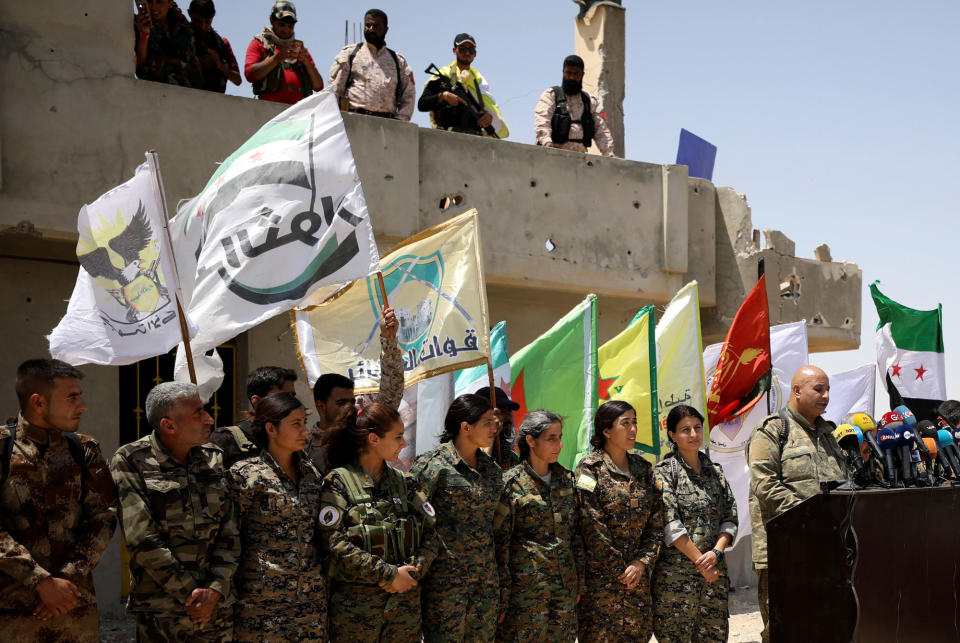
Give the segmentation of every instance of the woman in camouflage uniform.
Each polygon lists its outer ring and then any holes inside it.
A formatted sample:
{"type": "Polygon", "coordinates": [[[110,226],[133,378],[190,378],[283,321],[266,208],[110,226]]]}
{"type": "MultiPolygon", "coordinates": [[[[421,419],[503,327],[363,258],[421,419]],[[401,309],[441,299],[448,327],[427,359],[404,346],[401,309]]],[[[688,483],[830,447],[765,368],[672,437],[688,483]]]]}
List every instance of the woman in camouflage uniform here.
{"type": "Polygon", "coordinates": [[[628,452],[634,447],[637,429],[636,413],[631,405],[622,401],[611,401],[602,405],[596,413],[591,441],[594,451],[585,457],[576,468],[575,483],[580,505],[580,530],[585,552],[585,585],[578,608],[578,638],[580,643],[648,641],[653,631],[649,573],[657,558],[663,536],[663,514],[660,493],[655,487],[651,465],[639,455],[628,452]]]}
{"type": "Polygon", "coordinates": [[[505,473],[504,486],[494,522],[500,590],[500,623],[497,634],[497,641],[520,641],[557,643],[574,641],[577,630],[576,604],[583,573],[583,551],[577,528],[578,516],[573,473],[557,462],[562,446],[562,419],[549,410],[534,410],[527,414],[520,427],[518,441],[521,463],[505,473]]]}
{"type": "Polygon", "coordinates": [[[242,548],[241,558],[235,578],[238,596],[234,619],[234,638],[239,641],[327,641],[327,585],[320,559],[317,537],[317,518],[320,506],[320,478],[314,466],[302,453],[307,437],[304,405],[291,393],[276,393],[260,400],[253,421],[254,436],[265,447],[259,456],[236,463],[229,471],[228,476],[237,509],[242,548]]]}
{"type": "Polygon", "coordinates": [[[498,610],[498,583],[493,534],[494,513],[503,487],[501,467],[481,449],[492,446],[499,428],[489,399],[467,393],[455,399],[446,416],[440,445],[421,455],[414,463],[411,471],[437,512],[437,530],[442,542],[437,558],[423,583],[422,596],[423,635],[425,643],[488,642],[494,639],[498,610]]]}
{"type": "Polygon", "coordinates": [[[383,403],[371,403],[358,414],[352,414],[325,432],[322,442],[332,468],[323,481],[319,519],[323,548],[327,552],[332,583],[330,594],[330,633],[332,641],[411,643],[421,641],[420,589],[417,585],[436,556],[437,547],[434,511],[409,474],[388,465],[386,461],[396,461],[405,445],[403,424],[397,411],[383,403]]]}
{"type": "Polygon", "coordinates": [[[719,465],[715,464],[700,450],[704,435],[702,414],[688,405],[679,405],[672,408],[667,417],[667,436],[675,449],[653,468],[657,486],[662,489],[665,526],[665,549],[657,562],[653,576],[654,630],[659,643],[726,643],[728,636],[728,581],[723,553],[736,537],[738,521],[735,499],[719,465]]]}

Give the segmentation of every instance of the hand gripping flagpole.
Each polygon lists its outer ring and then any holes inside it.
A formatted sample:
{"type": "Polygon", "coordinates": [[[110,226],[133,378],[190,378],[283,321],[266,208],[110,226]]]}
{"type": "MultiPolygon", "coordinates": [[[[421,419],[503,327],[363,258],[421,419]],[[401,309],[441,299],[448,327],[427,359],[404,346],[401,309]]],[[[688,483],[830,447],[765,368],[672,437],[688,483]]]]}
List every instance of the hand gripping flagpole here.
{"type": "Polygon", "coordinates": [[[172,281],[182,338],[191,382],[196,385],[197,379],[190,342],[189,332],[181,303],[182,299],[182,293],[168,222],[168,214],[165,193],[160,172],[156,153],[153,149],[144,154],[155,178],[156,195],[162,216],[163,232],[167,246],[170,250],[170,257],[172,261],[174,274],[165,276],[172,281]]]}

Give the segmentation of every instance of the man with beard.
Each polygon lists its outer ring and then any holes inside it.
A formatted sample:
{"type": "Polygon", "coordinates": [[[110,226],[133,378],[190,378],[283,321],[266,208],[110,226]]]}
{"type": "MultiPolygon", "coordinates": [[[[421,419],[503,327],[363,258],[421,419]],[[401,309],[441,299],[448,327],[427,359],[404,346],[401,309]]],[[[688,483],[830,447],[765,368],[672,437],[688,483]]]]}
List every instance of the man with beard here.
{"type": "Polygon", "coordinates": [[[204,409],[195,385],[182,382],[162,382],[149,391],[144,405],[153,432],[118,449],[110,465],[120,501],[120,521],[129,559],[131,581],[127,609],[136,616],[137,641],[208,641],[227,642],[233,640],[232,586],[241,548],[233,501],[226,486],[221,449],[208,443],[214,420],[204,409]]]}
{"type": "Polygon", "coordinates": [[[297,17],[295,5],[290,0],[275,0],[270,15],[271,26],[265,27],[262,33],[254,37],[247,50],[245,64],[245,76],[253,85],[253,93],[263,100],[293,104],[323,89],[323,81],[309,52],[302,41],[296,39],[294,33],[297,17]]]}
{"type": "MultiPolygon", "coordinates": [[[[318,419],[310,430],[304,451],[323,477],[329,470],[326,448],[320,443],[326,430],[342,420],[350,413],[357,414],[357,401],[352,380],[341,374],[325,373],[318,378],[313,387],[313,393],[318,419]]],[[[381,347],[380,368],[381,372],[379,394],[367,396],[366,402],[380,402],[396,410],[401,402],[404,386],[404,364],[397,337],[399,323],[392,307],[384,307],[380,319],[380,337],[381,347]]]]}
{"type": "Polygon", "coordinates": [[[388,30],[388,19],[386,14],[377,8],[366,12],[364,19],[364,43],[354,43],[343,48],[336,56],[330,70],[330,82],[343,110],[374,116],[410,121],[415,103],[415,90],[413,73],[403,56],[386,47],[385,36],[388,30]]]}
{"type": "Polygon", "coordinates": [[[435,128],[476,135],[490,135],[491,130],[499,139],[507,138],[509,131],[483,76],[471,66],[477,51],[475,39],[468,34],[462,33],[455,36],[453,52],[456,57],[455,61],[438,71],[443,78],[433,77],[426,85],[418,102],[418,110],[431,112],[431,124],[435,128]],[[450,91],[459,85],[463,92],[450,91]]]}
{"type": "Polygon", "coordinates": [[[613,140],[598,101],[582,90],[582,81],[584,73],[584,62],[578,55],[570,55],[565,58],[563,65],[563,81],[561,86],[555,86],[544,91],[535,109],[535,131],[538,145],[582,152],[586,152],[594,141],[604,156],[613,157],[613,140]]]}

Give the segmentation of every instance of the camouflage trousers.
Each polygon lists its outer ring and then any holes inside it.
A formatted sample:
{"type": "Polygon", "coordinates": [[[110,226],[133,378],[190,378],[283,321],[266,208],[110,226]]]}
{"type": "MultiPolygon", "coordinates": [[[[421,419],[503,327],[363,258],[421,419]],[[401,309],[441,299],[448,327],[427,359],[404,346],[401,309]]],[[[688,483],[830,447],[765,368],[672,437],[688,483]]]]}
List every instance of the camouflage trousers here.
{"type": "Polygon", "coordinates": [[[427,643],[488,643],[494,640],[498,615],[499,591],[497,576],[495,568],[492,575],[473,580],[443,575],[426,577],[421,594],[423,629],[423,640],[427,643]]]}
{"type": "Polygon", "coordinates": [[[763,624],[763,629],[761,635],[762,643],[769,643],[769,581],[768,568],[755,568],[758,578],[758,602],[763,624]]]}
{"type": "Polygon", "coordinates": [[[501,607],[501,613],[506,612],[503,622],[498,625],[496,637],[497,642],[548,643],[572,643],[577,635],[576,588],[568,589],[550,584],[543,584],[538,587],[511,587],[509,605],[505,608],[501,607]]]}
{"type": "Polygon", "coordinates": [[[164,613],[136,612],[136,639],[138,643],[228,643],[233,640],[232,608],[218,606],[210,622],[198,630],[187,615],[169,615],[164,613]]]}
{"type": "Polygon", "coordinates": [[[99,613],[96,605],[79,606],[64,615],[44,621],[30,615],[6,612],[0,612],[0,637],[7,642],[38,642],[55,641],[59,643],[96,643],[99,639],[99,613]]]}
{"type": "Polygon", "coordinates": [[[326,596],[316,596],[313,600],[289,601],[263,601],[239,600],[234,607],[233,632],[235,641],[260,641],[282,643],[293,641],[322,643],[327,641],[327,613],[326,596]]]}
{"type": "Polygon", "coordinates": [[[729,611],[728,607],[729,579],[726,574],[713,583],[707,583],[689,560],[685,557],[656,564],[652,583],[653,611],[654,630],[658,643],[727,643],[729,629],[729,611]]]}
{"type": "Polygon", "coordinates": [[[590,578],[588,573],[586,588],[578,605],[578,643],[647,643],[653,633],[650,583],[645,574],[635,589],[629,590],[616,580],[605,583],[590,578]]]}
{"type": "Polygon", "coordinates": [[[329,625],[330,641],[348,643],[418,643],[421,639],[420,588],[416,587],[401,594],[391,594],[375,585],[334,581],[331,591],[329,609],[330,621],[329,625]]]}

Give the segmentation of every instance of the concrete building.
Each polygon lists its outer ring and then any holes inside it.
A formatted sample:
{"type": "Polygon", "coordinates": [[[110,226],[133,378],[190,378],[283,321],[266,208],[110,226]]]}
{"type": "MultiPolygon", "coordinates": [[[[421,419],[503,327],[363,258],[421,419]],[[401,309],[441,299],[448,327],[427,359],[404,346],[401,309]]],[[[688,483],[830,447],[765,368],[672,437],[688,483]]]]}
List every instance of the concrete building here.
{"type": "MultiPolygon", "coordinates": [[[[744,195],[688,176],[686,167],[613,159],[419,128],[413,124],[347,114],[343,115],[381,249],[471,207],[481,214],[491,320],[508,320],[512,351],[531,341],[591,291],[600,295],[600,341],[620,331],[642,305],[666,303],[690,279],[699,281],[705,344],[721,340],[741,301],[756,279],[757,259],[766,259],[772,324],[807,319],[811,351],[855,349],[860,341],[861,272],[855,264],[831,261],[827,250],[817,259],[795,258],[793,243],[780,232],[768,231],[762,245],[744,195]]],[[[135,80],[130,5],[38,0],[32,3],[2,3],[0,11],[0,219],[0,294],[7,310],[0,324],[7,348],[0,353],[0,389],[8,392],[6,413],[13,412],[13,372],[23,359],[48,354],[45,337],[63,314],[76,278],[76,227],[78,207],[129,178],[147,149],[158,150],[169,204],[200,192],[217,162],[225,158],[254,131],[282,109],[276,104],[135,80]]],[[[84,367],[88,413],[81,429],[99,438],[109,458],[124,435],[137,434],[121,417],[142,418],[137,405],[121,409],[121,387],[131,384],[118,368],[84,367]]],[[[265,363],[295,365],[298,359],[288,316],[279,316],[239,338],[230,353],[235,374],[265,363]]],[[[120,608],[118,538],[96,574],[105,614],[120,608]]],[[[221,401],[231,418],[243,396],[242,377],[221,401]]],[[[306,383],[297,388],[308,399],[306,383]]]]}

